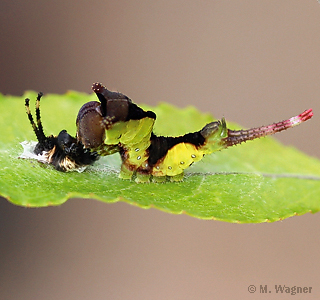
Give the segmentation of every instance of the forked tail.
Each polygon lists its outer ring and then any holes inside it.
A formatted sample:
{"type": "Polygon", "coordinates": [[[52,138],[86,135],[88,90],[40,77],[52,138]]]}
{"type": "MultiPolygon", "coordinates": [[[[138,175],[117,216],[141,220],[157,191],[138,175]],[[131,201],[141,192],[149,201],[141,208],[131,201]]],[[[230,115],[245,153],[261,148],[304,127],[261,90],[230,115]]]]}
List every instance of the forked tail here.
{"type": "Polygon", "coordinates": [[[37,124],[35,124],[33,117],[30,110],[29,103],[30,100],[27,97],[25,100],[25,104],[26,110],[28,117],[29,120],[37,137],[39,143],[43,143],[46,139],[46,137],[43,131],[43,128],[40,115],[40,100],[43,95],[43,93],[41,92],[39,93],[38,94],[36,104],[36,120],[37,124]]]}
{"type": "Polygon", "coordinates": [[[251,140],[269,135],[271,135],[295,126],[310,119],[313,115],[312,109],[309,109],[298,115],[287,120],[276,123],[266,126],[259,127],[246,130],[232,130],[228,129],[228,136],[222,139],[222,144],[228,147],[239,144],[246,141],[251,140]]]}

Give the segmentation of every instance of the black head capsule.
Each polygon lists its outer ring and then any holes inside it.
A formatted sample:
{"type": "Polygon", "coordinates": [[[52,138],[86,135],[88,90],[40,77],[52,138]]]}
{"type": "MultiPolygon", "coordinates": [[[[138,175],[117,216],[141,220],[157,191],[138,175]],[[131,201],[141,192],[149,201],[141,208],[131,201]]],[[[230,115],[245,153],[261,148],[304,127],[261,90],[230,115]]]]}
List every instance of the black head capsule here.
{"type": "Polygon", "coordinates": [[[54,135],[46,136],[44,133],[40,115],[40,100],[43,94],[39,93],[37,98],[36,107],[36,123],[35,123],[29,107],[29,98],[25,99],[25,105],[28,118],[36,135],[38,142],[35,147],[34,154],[41,156],[41,160],[53,165],[57,170],[66,172],[74,169],[78,169],[93,164],[99,157],[97,153],[85,148],[82,143],[75,138],[68,134],[66,130],[61,131],[58,136],[52,136],[54,135]]]}

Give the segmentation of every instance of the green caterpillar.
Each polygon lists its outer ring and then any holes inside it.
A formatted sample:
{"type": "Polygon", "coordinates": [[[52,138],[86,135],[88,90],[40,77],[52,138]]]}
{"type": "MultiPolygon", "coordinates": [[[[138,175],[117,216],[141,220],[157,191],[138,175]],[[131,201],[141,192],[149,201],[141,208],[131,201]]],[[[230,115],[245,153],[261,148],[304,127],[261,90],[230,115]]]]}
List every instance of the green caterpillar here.
{"type": "Polygon", "coordinates": [[[38,95],[36,105],[36,125],[33,119],[29,106],[29,99],[26,99],[25,104],[29,120],[37,137],[38,141],[33,153],[40,157],[40,160],[52,165],[59,171],[69,171],[93,164],[99,157],[119,152],[122,160],[121,170],[119,177],[125,179],[130,179],[134,178],[136,182],[148,182],[152,180],[158,182],[164,181],[168,178],[173,181],[178,181],[183,179],[184,170],[194,163],[202,159],[204,155],[247,141],[275,133],[295,126],[311,118],[313,114],[311,109],[307,110],[298,116],[271,125],[245,130],[234,131],[227,128],[224,118],[219,121],[212,122],[206,125],[199,131],[176,137],[157,136],[152,132],[156,117],[155,113],[151,111],[145,111],[134,103],[126,96],[120,93],[108,91],[101,83],[95,83],[92,88],[100,102],[92,101],[83,105],[79,111],[76,122],[77,128],[77,137],[72,137],[63,129],[58,136],[45,136],[40,117],[40,100],[42,93],[38,95]]]}

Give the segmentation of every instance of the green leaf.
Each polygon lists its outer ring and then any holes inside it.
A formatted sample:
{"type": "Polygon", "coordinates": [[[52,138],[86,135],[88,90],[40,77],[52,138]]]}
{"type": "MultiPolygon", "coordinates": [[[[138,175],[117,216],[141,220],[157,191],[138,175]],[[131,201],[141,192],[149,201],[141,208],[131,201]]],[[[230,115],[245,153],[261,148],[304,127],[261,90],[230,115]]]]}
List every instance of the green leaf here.
{"type": "MultiPolygon", "coordinates": [[[[35,207],[61,204],[70,198],[76,197],[97,199],[106,202],[124,201],[145,208],[155,207],[164,211],[178,214],[183,213],[203,219],[213,219],[231,222],[252,223],[280,220],[291,216],[320,211],[320,161],[308,156],[291,147],[285,147],[272,138],[265,138],[251,142],[210,155],[188,169],[184,181],[176,183],[161,183],[139,184],[118,178],[120,159],[117,154],[102,158],[94,165],[82,173],[75,172],[61,173],[48,166],[33,160],[18,159],[23,150],[19,142],[36,140],[26,115],[24,105],[24,98],[29,96],[32,111],[37,93],[29,91],[22,97],[5,96],[0,95],[1,125],[0,148],[0,194],[16,205],[35,207]]],[[[74,92],[70,92],[65,95],[46,94],[41,101],[42,119],[46,134],[57,134],[64,128],[71,134],[76,134],[75,119],[79,108],[85,103],[95,99],[95,95],[90,95],[74,92]]],[[[203,114],[192,107],[181,109],[163,103],[155,108],[149,108],[157,113],[155,133],[165,135],[178,135],[201,129],[204,125],[212,120],[211,115],[203,114]]],[[[228,123],[228,128],[235,129],[237,125],[228,123]]]]}

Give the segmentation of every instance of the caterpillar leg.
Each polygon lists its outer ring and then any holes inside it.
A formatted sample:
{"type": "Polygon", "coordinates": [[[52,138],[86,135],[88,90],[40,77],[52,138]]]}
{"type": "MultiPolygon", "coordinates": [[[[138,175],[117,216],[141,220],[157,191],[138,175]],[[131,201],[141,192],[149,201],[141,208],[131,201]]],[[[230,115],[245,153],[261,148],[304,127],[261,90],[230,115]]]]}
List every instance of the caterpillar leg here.
{"type": "Polygon", "coordinates": [[[152,176],[152,177],[151,181],[155,183],[162,183],[166,182],[167,178],[167,176],[152,176]]]}
{"type": "Polygon", "coordinates": [[[150,183],[151,175],[149,174],[142,174],[137,172],[136,175],[135,182],[138,183],[150,183]]]}
{"type": "Polygon", "coordinates": [[[148,174],[144,174],[136,173],[135,183],[150,183],[150,181],[156,183],[163,183],[167,181],[167,179],[172,182],[179,182],[183,181],[184,175],[184,173],[179,174],[174,176],[153,176],[148,174]]]}
{"type": "Polygon", "coordinates": [[[134,174],[134,171],[129,170],[123,163],[121,166],[120,175],[119,173],[119,178],[129,180],[131,180],[134,174]]]}
{"type": "Polygon", "coordinates": [[[122,164],[121,166],[121,170],[119,176],[119,178],[127,180],[130,180],[134,178],[135,182],[138,183],[150,183],[151,174],[143,174],[136,172],[136,170],[133,171],[128,169],[125,164],[122,164]]]}
{"type": "Polygon", "coordinates": [[[119,176],[119,178],[127,180],[132,180],[133,178],[136,183],[148,183],[152,182],[157,183],[162,183],[167,181],[167,179],[172,182],[178,182],[183,180],[184,176],[183,170],[180,174],[172,176],[165,175],[163,176],[156,176],[149,174],[145,174],[137,172],[136,170],[132,171],[127,168],[125,164],[121,164],[121,170],[119,176]]]}
{"type": "Polygon", "coordinates": [[[183,172],[179,174],[174,176],[169,176],[170,181],[173,182],[178,182],[183,181],[184,176],[184,172],[183,172]]]}

